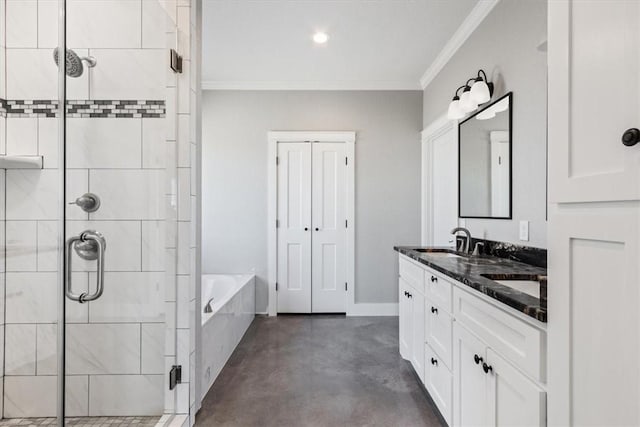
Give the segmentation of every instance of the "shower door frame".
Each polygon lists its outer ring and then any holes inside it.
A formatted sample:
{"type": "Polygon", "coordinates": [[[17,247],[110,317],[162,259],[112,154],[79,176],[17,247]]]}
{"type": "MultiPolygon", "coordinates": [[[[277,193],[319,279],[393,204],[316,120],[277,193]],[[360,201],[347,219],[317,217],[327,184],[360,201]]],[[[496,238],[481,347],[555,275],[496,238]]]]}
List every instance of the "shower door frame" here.
{"type": "Polygon", "coordinates": [[[57,347],[56,351],[57,363],[57,382],[56,411],[57,423],[58,427],[64,427],[65,421],[65,365],[66,301],[65,286],[66,268],[65,264],[66,214],[66,205],[65,201],[66,191],[66,59],[66,0],[58,0],[58,52],[61,53],[58,69],[58,154],[59,158],[58,173],[59,195],[58,240],[58,275],[57,280],[58,290],[57,347]]]}

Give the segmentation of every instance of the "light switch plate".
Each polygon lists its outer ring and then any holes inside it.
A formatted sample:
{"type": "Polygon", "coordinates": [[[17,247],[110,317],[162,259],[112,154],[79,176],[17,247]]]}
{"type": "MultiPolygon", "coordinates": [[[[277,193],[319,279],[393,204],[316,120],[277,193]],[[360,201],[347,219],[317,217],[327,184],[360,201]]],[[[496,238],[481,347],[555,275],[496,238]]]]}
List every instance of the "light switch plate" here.
{"type": "Polygon", "coordinates": [[[529,221],[525,220],[521,220],[519,224],[519,237],[521,241],[529,241],[529,221]]]}

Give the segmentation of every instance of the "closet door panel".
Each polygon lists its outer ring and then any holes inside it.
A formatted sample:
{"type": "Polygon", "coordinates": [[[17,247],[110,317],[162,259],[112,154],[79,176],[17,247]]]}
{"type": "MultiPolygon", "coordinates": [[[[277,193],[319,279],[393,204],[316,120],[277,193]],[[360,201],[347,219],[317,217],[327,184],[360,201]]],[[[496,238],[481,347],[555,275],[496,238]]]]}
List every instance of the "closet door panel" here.
{"type": "Polygon", "coordinates": [[[553,212],[550,230],[552,249],[549,253],[549,313],[554,313],[548,325],[549,342],[548,403],[550,425],[640,425],[640,357],[640,227],[640,207],[636,204],[626,206],[609,204],[613,206],[597,205],[568,206],[553,212]]]}
{"type": "Polygon", "coordinates": [[[548,53],[549,69],[549,198],[552,203],[635,200],[640,200],[640,143],[634,146],[624,146],[621,139],[627,129],[640,127],[640,2],[625,0],[549,1],[549,49],[548,53]]]}
{"type": "Polygon", "coordinates": [[[311,147],[309,143],[278,143],[278,229],[277,233],[278,247],[278,272],[277,276],[278,290],[278,313],[311,313],[311,307],[311,147]]]}
{"type": "Polygon", "coordinates": [[[312,143],[312,150],[312,275],[312,312],[342,313],[346,312],[346,165],[345,143],[312,143]]]}

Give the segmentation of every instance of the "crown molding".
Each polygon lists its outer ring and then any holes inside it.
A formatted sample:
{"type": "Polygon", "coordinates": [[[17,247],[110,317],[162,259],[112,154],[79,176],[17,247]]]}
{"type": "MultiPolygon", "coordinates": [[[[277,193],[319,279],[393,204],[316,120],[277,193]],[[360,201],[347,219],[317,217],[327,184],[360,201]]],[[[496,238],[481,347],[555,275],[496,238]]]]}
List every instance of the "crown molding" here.
{"type": "Polygon", "coordinates": [[[249,90],[276,91],[280,90],[299,91],[314,90],[323,91],[346,91],[350,90],[371,91],[400,91],[405,90],[418,91],[422,89],[416,81],[306,81],[222,81],[208,80],[202,82],[202,90],[249,90]]]}
{"type": "Polygon", "coordinates": [[[456,52],[482,22],[496,5],[501,0],[480,0],[465,19],[450,39],[445,45],[436,58],[420,79],[420,84],[423,90],[427,87],[453,56],[456,52]]]}

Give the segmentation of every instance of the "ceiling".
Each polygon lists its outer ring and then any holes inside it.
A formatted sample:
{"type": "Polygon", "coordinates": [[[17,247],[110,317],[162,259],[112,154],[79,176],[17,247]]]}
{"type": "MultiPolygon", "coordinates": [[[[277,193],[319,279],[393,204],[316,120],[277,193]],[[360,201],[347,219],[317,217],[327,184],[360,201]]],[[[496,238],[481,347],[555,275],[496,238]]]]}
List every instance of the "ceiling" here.
{"type": "Polygon", "coordinates": [[[203,0],[203,88],[216,89],[326,89],[347,90],[420,89],[419,80],[479,0],[203,0]],[[330,36],[326,45],[316,45],[311,38],[316,31],[324,31],[330,36]]]}

